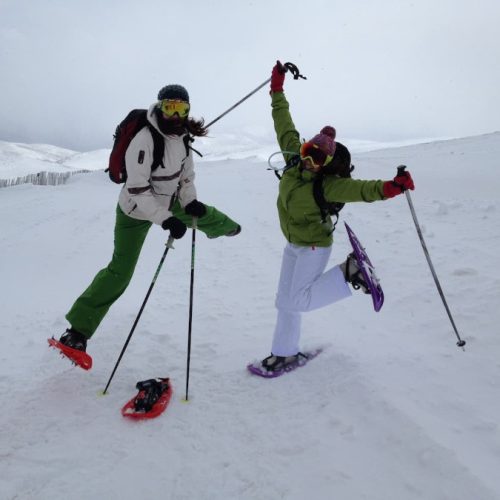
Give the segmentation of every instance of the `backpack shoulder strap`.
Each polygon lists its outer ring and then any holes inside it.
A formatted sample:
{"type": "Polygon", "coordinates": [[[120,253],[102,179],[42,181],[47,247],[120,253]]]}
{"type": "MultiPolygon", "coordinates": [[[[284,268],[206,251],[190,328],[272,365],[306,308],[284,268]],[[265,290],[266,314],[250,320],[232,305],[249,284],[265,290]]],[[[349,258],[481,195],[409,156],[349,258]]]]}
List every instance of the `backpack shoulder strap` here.
{"type": "Polygon", "coordinates": [[[186,153],[186,160],[189,155],[190,150],[194,151],[198,156],[203,157],[203,155],[198,151],[190,145],[195,140],[193,136],[188,133],[183,138],[183,142],[185,147],[186,153]]]}
{"type": "Polygon", "coordinates": [[[339,214],[340,210],[344,207],[345,203],[333,202],[329,202],[325,199],[323,190],[323,186],[324,174],[319,174],[314,178],[313,185],[313,195],[316,203],[320,209],[322,220],[324,223],[328,216],[332,215],[336,217],[336,221],[334,223],[334,230],[339,218],[339,214]]]}
{"type": "Polygon", "coordinates": [[[148,122],[147,126],[151,134],[153,141],[153,162],[151,168],[153,170],[157,169],[158,167],[163,166],[163,160],[165,144],[164,137],[158,131],[157,129],[148,122]]]}

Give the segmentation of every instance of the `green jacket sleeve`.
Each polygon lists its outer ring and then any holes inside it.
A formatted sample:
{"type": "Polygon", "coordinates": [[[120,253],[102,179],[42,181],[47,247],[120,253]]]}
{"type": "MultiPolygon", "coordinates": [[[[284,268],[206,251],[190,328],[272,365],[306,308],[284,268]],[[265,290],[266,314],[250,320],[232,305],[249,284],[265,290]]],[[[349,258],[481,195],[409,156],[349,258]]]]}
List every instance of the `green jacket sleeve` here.
{"type": "MultiPolygon", "coordinates": [[[[282,151],[286,151],[295,153],[299,153],[301,144],[299,134],[296,129],[289,111],[289,104],[287,101],[283,92],[274,92],[272,95],[272,115],[279,145],[282,151]]],[[[289,161],[291,155],[286,154],[284,155],[285,161],[289,161]]]]}
{"type": "MultiPolygon", "coordinates": [[[[206,214],[202,217],[198,218],[197,223],[197,229],[205,233],[207,237],[212,238],[228,235],[228,233],[234,232],[239,227],[238,223],[231,219],[224,213],[212,206],[205,204],[206,210],[206,214]]],[[[193,217],[186,214],[180,204],[177,200],[172,208],[173,215],[189,227],[192,227],[193,217]]]]}
{"type": "Polygon", "coordinates": [[[383,191],[383,180],[363,180],[348,178],[342,178],[335,176],[327,177],[323,184],[325,199],[330,202],[338,202],[342,203],[357,202],[370,202],[384,200],[383,191]]]}

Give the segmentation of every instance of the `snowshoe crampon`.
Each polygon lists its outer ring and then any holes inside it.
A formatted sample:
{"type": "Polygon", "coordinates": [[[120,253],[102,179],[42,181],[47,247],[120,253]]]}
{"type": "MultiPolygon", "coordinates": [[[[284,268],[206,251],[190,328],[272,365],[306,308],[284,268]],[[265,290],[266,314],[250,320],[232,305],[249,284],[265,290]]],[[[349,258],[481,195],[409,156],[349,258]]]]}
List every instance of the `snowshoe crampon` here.
{"type": "Polygon", "coordinates": [[[92,358],[84,351],[72,348],[64,344],[52,337],[48,339],[49,346],[53,347],[58,350],[59,350],[62,355],[70,360],[74,364],[86,370],[90,370],[92,366],[92,358]]]}
{"type": "Polygon", "coordinates": [[[150,379],[136,383],[136,387],[139,391],[137,395],[125,404],[121,411],[123,416],[135,419],[150,419],[159,416],[166,408],[170,400],[173,393],[169,378],[159,378],[155,379],[150,379]]]}

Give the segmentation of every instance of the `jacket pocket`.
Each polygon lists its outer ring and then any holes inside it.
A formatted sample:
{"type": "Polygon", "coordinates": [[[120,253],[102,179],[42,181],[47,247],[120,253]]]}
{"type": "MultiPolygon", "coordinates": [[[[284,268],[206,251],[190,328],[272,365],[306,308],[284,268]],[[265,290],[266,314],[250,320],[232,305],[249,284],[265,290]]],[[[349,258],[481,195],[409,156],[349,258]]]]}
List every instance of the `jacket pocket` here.
{"type": "Polygon", "coordinates": [[[138,205],[137,204],[133,198],[129,197],[127,197],[124,201],[124,207],[122,207],[123,211],[126,215],[130,215],[131,214],[136,210],[138,205]]]}

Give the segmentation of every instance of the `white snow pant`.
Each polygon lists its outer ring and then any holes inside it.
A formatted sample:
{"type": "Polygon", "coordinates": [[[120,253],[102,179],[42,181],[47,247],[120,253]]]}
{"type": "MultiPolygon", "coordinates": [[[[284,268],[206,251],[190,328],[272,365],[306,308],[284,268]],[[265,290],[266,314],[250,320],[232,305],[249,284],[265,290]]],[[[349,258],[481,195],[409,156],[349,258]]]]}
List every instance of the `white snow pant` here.
{"type": "Polygon", "coordinates": [[[271,350],[272,354],[279,356],[290,356],[298,353],[301,329],[301,313],[323,307],[348,297],[352,294],[350,289],[344,278],[343,272],[338,265],[324,272],[333,247],[303,247],[288,243],[284,250],[278,289],[276,297],[277,318],[271,350]]]}

